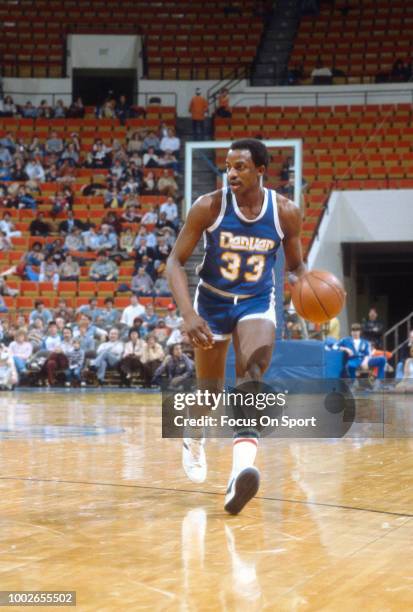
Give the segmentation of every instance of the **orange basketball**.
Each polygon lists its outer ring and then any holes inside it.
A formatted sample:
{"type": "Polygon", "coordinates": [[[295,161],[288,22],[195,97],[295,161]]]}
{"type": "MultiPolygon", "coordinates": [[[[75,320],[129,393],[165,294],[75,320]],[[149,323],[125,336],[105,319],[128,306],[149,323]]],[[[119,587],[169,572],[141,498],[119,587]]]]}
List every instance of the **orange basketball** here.
{"type": "Polygon", "coordinates": [[[314,270],[307,273],[299,279],[295,285],[291,287],[292,300],[297,313],[305,319],[314,323],[323,323],[331,319],[339,314],[343,307],[345,302],[345,292],[341,283],[333,274],[327,271],[318,270],[314,270]]]}

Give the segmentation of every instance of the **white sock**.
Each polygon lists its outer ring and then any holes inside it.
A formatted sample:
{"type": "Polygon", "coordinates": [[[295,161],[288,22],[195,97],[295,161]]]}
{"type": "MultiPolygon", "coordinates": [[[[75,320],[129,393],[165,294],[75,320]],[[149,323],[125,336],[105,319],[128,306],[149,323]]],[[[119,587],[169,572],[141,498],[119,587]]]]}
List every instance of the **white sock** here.
{"type": "Polygon", "coordinates": [[[238,475],[243,469],[253,466],[256,457],[258,445],[258,440],[255,438],[236,438],[233,443],[233,463],[231,476],[234,477],[238,475]]]}

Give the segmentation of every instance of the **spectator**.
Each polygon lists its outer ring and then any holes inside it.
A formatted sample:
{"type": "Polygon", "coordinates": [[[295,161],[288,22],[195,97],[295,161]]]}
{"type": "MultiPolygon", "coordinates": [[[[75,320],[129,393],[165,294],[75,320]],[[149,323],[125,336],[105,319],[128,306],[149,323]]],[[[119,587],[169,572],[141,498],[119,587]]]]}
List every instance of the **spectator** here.
{"type": "Polygon", "coordinates": [[[49,137],[46,141],[45,149],[48,154],[56,154],[59,158],[62,153],[64,148],[63,141],[58,135],[56,131],[52,131],[49,137]]]}
{"type": "Polygon", "coordinates": [[[2,116],[11,117],[17,114],[17,109],[12,97],[7,95],[4,99],[3,104],[3,110],[1,114],[2,116]]]}
{"type": "Polygon", "coordinates": [[[159,166],[163,168],[172,169],[176,175],[179,173],[179,163],[175,154],[169,151],[166,151],[163,156],[159,159],[159,166]]]}
{"type": "Polygon", "coordinates": [[[25,167],[25,171],[28,177],[31,181],[45,182],[45,172],[40,160],[39,157],[35,157],[34,159],[29,161],[25,167]]]}
{"type": "Polygon", "coordinates": [[[57,100],[56,104],[53,110],[54,118],[65,118],[67,110],[62,100],[60,99],[58,100],[57,100]]]}
{"type": "Polygon", "coordinates": [[[168,245],[165,237],[160,234],[157,238],[157,245],[154,251],[155,268],[158,268],[161,263],[166,263],[167,258],[168,258],[172,248],[168,245]]]}
{"type": "Polygon", "coordinates": [[[229,93],[227,88],[223,88],[220,93],[218,100],[218,104],[216,112],[216,116],[224,118],[231,118],[232,114],[229,103],[229,93]]]}
{"type": "Polygon", "coordinates": [[[46,100],[42,100],[37,110],[37,118],[44,118],[48,119],[52,118],[53,113],[51,108],[46,100]]]}
{"type": "Polygon", "coordinates": [[[54,317],[55,321],[58,317],[62,317],[67,323],[73,322],[74,318],[74,310],[72,307],[68,306],[67,302],[65,298],[59,298],[57,306],[54,312],[54,317]]]}
{"type": "Polygon", "coordinates": [[[84,105],[83,104],[82,100],[79,96],[70,106],[67,112],[67,117],[74,118],[83,118],[85,113],[84,105]]]}
{"type": "Polygon", "coordinates": [[[129,118],[130,114],[130,106],[127,102],[126,97],[125,95],[121,95],[116,105],[115,110],[116,115],[120,121],[121,125],[125,125],[126,124],[126,120],[129,118]]]}
{"type": "Polygon", "coordinates": [[[130,328],[128,335],[128,340],[125,344],[122,358],[118,367],[121,378],[121,384],[130,387],[132,377],[136,372],[143,376],[144,371],[143,364],[143,360],[146,346],[146,342],[140,338],[139,331],[135,328],[130,328]]]}
{"type": "Polygon", "coordinates": [[[135,235],[132,231],[131,228],[127,228],[121,233],[120,240],[120,249],[130,255],[132,254],[135,239],[135,235]]]}
{"type": "Polygon", "coordinates": [[[165,212],[161,212],[160,211],[158,220],[156,224],[156,229],[161,231],[163,232],[166,228],[171,230],[173,237],[173,242],[175,242],[176,235],[176,231],[174,226],[172,222],[167,219],[167,213],[165,212]]]}
{"type": "Polygon", "coordinates": [[[122,229],[122,223],[115,212],[111,211],[108,211],[102,221],[102,226],[105,225],[109,226],[110,232],[114,232],[117,236],[121,233],[122,229]]]}
{"type": "Polygon", "coordinates": [[[60,158],[62,161],[66,160],[73,166],[75,166],[79,164],[80,156],[78,151],[76,148],[74,143],[69,143],[66,148],[61,155],[60,158]]]}
{"type": "Polygon", "coordinates": [[[136,275],[132,277],[131,285],[131,289],[135,295],[142,296],[151,296],[153,293],[153,283],[152,279],[148,273],[146,272],[144,267],[139,267],[136,275]]]}
{"type": "Polygon", "coordinates": [[[130,156],[134,153],[139,153],[141,152],[143,148],[144,142],[139,133],[140,132],[134,131],[131,136],[127,141],[127,152],[130,156]]]}
{"type": "Polygon", "coordinates": [[[52,352],[57,348],[61,346],[62,341],[61,337],[58,332],[58,328],[55,321],[51,320],[48,324],[47,329],[47,333],[43,340],[42,345],[43,350],[46,350],[52,352]]]}
{"type": "Polygon", "coordinates": [[[15,226],[10,213],[4,211],[2,220],[0,222],[0,230],[4,232],[8,238],[16,237],[20,237],[22,234],[22,232],[15,229],[15,226]]]}
{"type": "Polygon", "coordinates": [[[67,216],[66,220],[61,221],[58,227],[59,234],[66,235],[68,234],[75,228],[82,230],[83,232],[86,228],[84,223],[78,219],[75,218],[74,213],[71,209],[68,209],[66,214],[67,216]]]}
{"type": "Polygon", "coordinates": [[[154,383],[159,385],[163,376],[166,375],[167,380],[166,383],[168,388],[176,390],[187,388],[194,371],[194,362],[183,353],[180,343],[170,347],[170,354],[157,369],[154,374],[153,381],[154,383]]]}
{"type": "Polygon", "coordinates": [[[192,119],[192,128],[193,136],[194,140],[203,140],[205,133],[205,121],[208,111],[208,103],[206,99],[201,95],[201,90],[197,88],[194,95],[191,100],[189,106],[189,111],[191,115],[192,119]]]}
{"type": "Polygon", "coordinates": [[[21,108],[20,112],[24,118],[30,118],[34,119],[37,118],[37,110],[30,101],[27,101],[25,105],[21,108]]]}
{"type": "Polygon", "coordinates": [[[59,282],[59,277],[58,266],[54,260],[53,255],[48,255],[40,265],[39,282],[52,282],[56,290],[59,282]]]}
{"type": "Polygon", "coordinates": [[[114,209],[122,208],[123,204],[123,195],[119,192],[118,187],[114,186],[105,193],[104,200],[104,207],[114,209]]]}
{"type": "Polygon", "coordinates": [[[49,224],[45,220],[45,216],[43,212],[38,212],[35,218],[30,224],[29,229],[31,236],[40,236],[45,237],[49,236],[51,232],[51,228],[49,224]]]}
{"type": "Polygon", "coordinates": [[[80,251],[80,252],[85,250],[85,245],[81,229],[74,227],[65,238],[64,246],[65,250],[70,251],[80,251]]]}
{"type": "Polygon", "coordinates": [[[88,304],[81,305],[76,312],[79,314],[85,315],[94,323],[96,323],[98,319],[101,315],[101,311],[98,307],[98,299],[94,296],[89,299],[88,304]]]}
{"type": "Polygon", "coordinates": [[[178,317],[177,310],[175,304],[171,303],[167,306],[168,314],[165,318],[165,323],[168,328],[172,330],[176,329],[182,325],[183,321],[182,317],[178,317]]]}
{"type": "Polygon", "coordinates": [[[156,195],[157,193],[156,183],[155,176],[153,172],[149,172],[144,176],[142,188],[142,193],[145,195],[156,195]]]}
{"type": "Polygon", "coordinates": [[[144,306],[140,304],[137,296],[132,295],[130,299],[130,305],[125,308],[122,313],[120,322],[124,324],[129,328],[133,327],[133,322],[136,317],[141,317],[145,314],[146,310],[144,306]]]}
{"type": "Polygon", "coordinates": [[[145,168],[158,168],[160,159],[158,155],[157,156],[156,151],[154,147],[149,147],[147,151],[147,152],[144,153],[143,158],[143,164],[145,168]]]}
{"type": "Polygon", "coordinates": [[[3,344],[0,344],[0,388],[11,390],[16,385],[18,381],[18,377],[13,358],[8,347],[3,344]]]}
{"type": "Polygon", "coordinates": [[[98,234],[98,244],[99,250],[105,249],[110,251],[117,248],[118,242],[118,238],[115,232],[111,226],[107,223],[103,223],[100,231],[98,234]]]}
{"type": "Polygon", "coordinates": [[[361,337],[361,327],[359,323],[353,323],[351,327],[351,336],[346,337],[341,339],[336,345],[338,349],[346,353],[347,358],[345,367],[348,372],[350,379],[354,382],[356,378],[356,373],[359,368],[366,371],[371,367],[378,367],[378,373],[377,378],[379,382],[384,379],[386,360],[385,356],[371,357],[371,348],[369,342],[365,339],[361,337]]]}
{"type": "Polygon", "coordinates": [[[89,276],[90,280],[99,281],[108,281],[117,280],[118,274],[118,268],[117,264],[113,261],[109,259],[105,251],[99,251],[97,259],[92,265],[89,272],[89,276]]]}
{"type": "Polygon", "coordinates": [[[73,329],[73,337],[79,339],[81,347],[85,352],[86,357],[96,356],[95,349],[97,339],[106,338],[106,332],[98,328],[93,324],[88,316],[82,313],[79,318],[78,322],[73,329]]]}
{"type": "MultiPolygon", "coordinates": [[[[157,244],[156,237],[153,232],[148,232],[146,228],[142,226],[139,230],[135,242],[135,249],[139,249],[140,246],[144,245],[150,248],[155,248],[157,244]]],[[[150,256],[149,252],[147,256],[150,256]]]]}
{"type": "Polygon", "coordinates": [[[28,335],[28,341],[32,344],[34,353],[35,352],[42,348],[42,344],[45,332],[45,324],[41,318],[36,318],[33,323],[33,324],[29,326],[28,335]]]}
{"type": "Polygon", "coordinates": [[[57,374],[59,371],[65,374],[69,367],[69,361],[68,357],[73,350],[72,339],[72,330],[68,327],[63,328],[63,338],[60,343],[51,348],[51,353],[48,357],[42,369],[42,374],[47,376],[48,385],[53,386],[56,384],[57,374]]]}
{"type": "Polygon", "coordinates": [[[42,320],[44,326],[48,325],[52,320],[52,315],[50,311],[44,307],[44,302],[40,300],[35,300],[35,306],[34,310],[30,313],[29,318],[29,325],[33,325],[36,320],[38,319],[42,320]]]}
{"type": "Polygon", "coordinates": [[[104,303],[104,308],[100,310],[97,318],[97,322],[104,330],[109,329],[119,323],[120,315],[118,310],[114,306],[114,301],[112,297],[106,297],[104,303]]]}
{"type": "Polygon", "coordinates": [[[31,356],[33,352],[33,348],[32,344],[28,340],[27,333],[22,329],[18,329],[14,341],[10,344],[9,349],[11,355],[12,355],[19,378],[23,376],[27,373],[26,365],[28,360],[31,356]]]}
{"type": "Polygon", "coordinates": [[[59,276],[61,281],[78,281],[80,276],[80,267],[78,262],[74,261],[71,255],[67,254],[64,260],[60,265],[58,271],[59,276]]]}
{"type": "Polygon", "coordinates": [[[146,212],[142,218],[141,223],[143,226],[150,225],[154,225],[156,224],[158,219],[157,208],[156,206],[152,205],[150,208],[150,210],[146,212]]]}
{"type": "Polygon", "coordinates": [[[5,280],[4,277],[0,277],[0,295],[3,296],[7,296],[14,297],[18,295],[19,294],[19,290],[11,287],[7,285],[5,280]]]}
{"type": "Polygon", "coordinates": [[[0,230],[0,252],[7,252],[12,250],[13,246],[11,239],[7,237],[7,235],[4,231],[0,230]]]}
{"type": "Polygon", "coordinates": [[[165,321],[164,319],[159,318],[156,326],[153,330],[153,334],[157,342],[159,342],[163,346],[166,342],[169,335],[169,330],[166,326],[165,321]]]}
{"type": "Polygon", "coordinates": [[[150,131],[146,137],[144,138],[143,145],[143,150],[149,152],[149,149],[153,149],[154,152],[159,151],[160,146],[160,142],[158,137],[154,131],[150,131]]]}
{"type": "Polygon", "coordinates": [[[159,297],[166,296],[170,296],[171,294],[166,276],[166,271],[162,270],[158,275],[158,277],[154,284],[153,292],[155,296],[159,297]]]}
{"type": "Polygon", "coordinates": [[[159,149],[164,153],[168,151],[174,153],[179,152],[180,146],[180,139],[176,136],[174,128],[169,128],[166,136],[164,136],[161,140],[159,149]]]}
{"type": "Polygon", "coordinates": [[[382,338],[384,331],[384,326],[383,322],[378,319],[378,315],[377,311],[375,307],[370,307],[367,320],[363,320],[362,325],[362,330],[363,338],[370,342],[374,342],[377,346],[381,346],[382,342],[382,338]]]}
{"type": "Polygon", "coordinates": [[[95,251],[99,249],[99,243],[100,239],[98,234],[96,230],[96,225],[93,223],[91,223],[88,230],[82,234],[84,243],[86,250],[95,251]]]}
{"type": "Polygon", "coordinates": [[[68,367],[65,371],[66,381],[66,386],[85,386],[86,382],[82,380],[81,381],[82,371],[85,361],[85,351],[81,347],[81,342],[79,338],[74,338],[72,342],[72,350],[67,354],[68,362],[68,367]]]}
{"type": "Polygon", "coordinates": [[[146,311],[144,315],[142,315],[143,328],[144,328],[146,334],[156,327],[158,320],[158,316],[155,311],[154,307],[152,303],[148,303],[146,307],[146,311]]]}
{"type": "Polygon", "coordinates": [[[399,360],[396,367],[396,379],[401,379],[403,376],[405,364],[406,360],[410,358],[411,354],[411,349],[413,346],[413,330],[410,330],[407,339],[403,343],[400,349],[399,355],[398,356],[399,360]]]}
{"type": "Polygon", "coordinates": [[[96,370],[98,383],[103,386],[107,367],[113,367],[118,365],[121,359],[124,349],[124,345],[119,339],[119,332],[117,328],[112,328],[109,332],[109,337],[107,342],[103,342],[97,349],[97,356],[91,363],[92,368],[96,370]]]}
{"type": "Polygon", "coordinates": [[[170,173],[168,169],[164,169],[161,176],[158,181],[157,185],[157,189],[161,195],[165,195],[173,199],[176,195],[178,190],[178,185],[174,177],[170,173]]]}
{"type": "Polygon", "coordinates": [[[143,352],[142,363],[143,361],[143,369],[144,383],[145,387],[150,387],[156,370],[161,364],[165,357],[164,351],[161,345],[157,342],[155,337],[153,334],[149,334],[146,340],[146,345],[143,352]]]}
{"type": "Polygon", "coordinates": [[[172,227],[176,228],[178,220],[178,208],[172,196],[168,196],[166,202],[162,203],[160,207],[160,213],[165,213],[167,221],[169,221],[172,225],[172,227]]]}

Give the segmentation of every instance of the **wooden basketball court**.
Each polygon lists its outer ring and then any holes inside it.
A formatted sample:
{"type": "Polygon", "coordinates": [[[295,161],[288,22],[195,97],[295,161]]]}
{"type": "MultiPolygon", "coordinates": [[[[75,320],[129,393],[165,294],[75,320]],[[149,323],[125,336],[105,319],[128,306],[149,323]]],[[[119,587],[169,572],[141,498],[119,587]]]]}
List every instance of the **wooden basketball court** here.
{"type": "MultiPolygon", "coordinates": [[[[180,440],[160,440],[160,395],[118,392],[28,391],[1,394],[0,411],[1,506],[0,559],[1,590],[76,590],[79,611],[165,610],[169,611],[344,610],[411,610],[413,606],[413,442],[409,437],[333,440],[266,440],[261,444],[258,463],[263,477],[259,494],[238,517],[230,517],[222,511],[231,458],[231,443],[227,439],[207,442],[209,475],[205,485],[195,485],[186,480],[181,468],[180,440]]],[[[391,398],[402,422],[412,427],[411,400],[405,397],[391,398]]]]}

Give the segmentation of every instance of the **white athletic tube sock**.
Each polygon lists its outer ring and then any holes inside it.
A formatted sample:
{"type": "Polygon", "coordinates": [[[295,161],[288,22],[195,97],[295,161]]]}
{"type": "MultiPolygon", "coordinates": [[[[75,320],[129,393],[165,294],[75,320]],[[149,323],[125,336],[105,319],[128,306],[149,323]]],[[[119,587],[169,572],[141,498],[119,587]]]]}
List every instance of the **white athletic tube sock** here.
{"type": "Polygon", "coordinates": [[[233,443],[233,459],[232,472],[231,476],[235,477],[245,468],[253,466],[255,461],[258,445],[258,440],[255,438],[248,438],[236,438],[233,443]]]}

